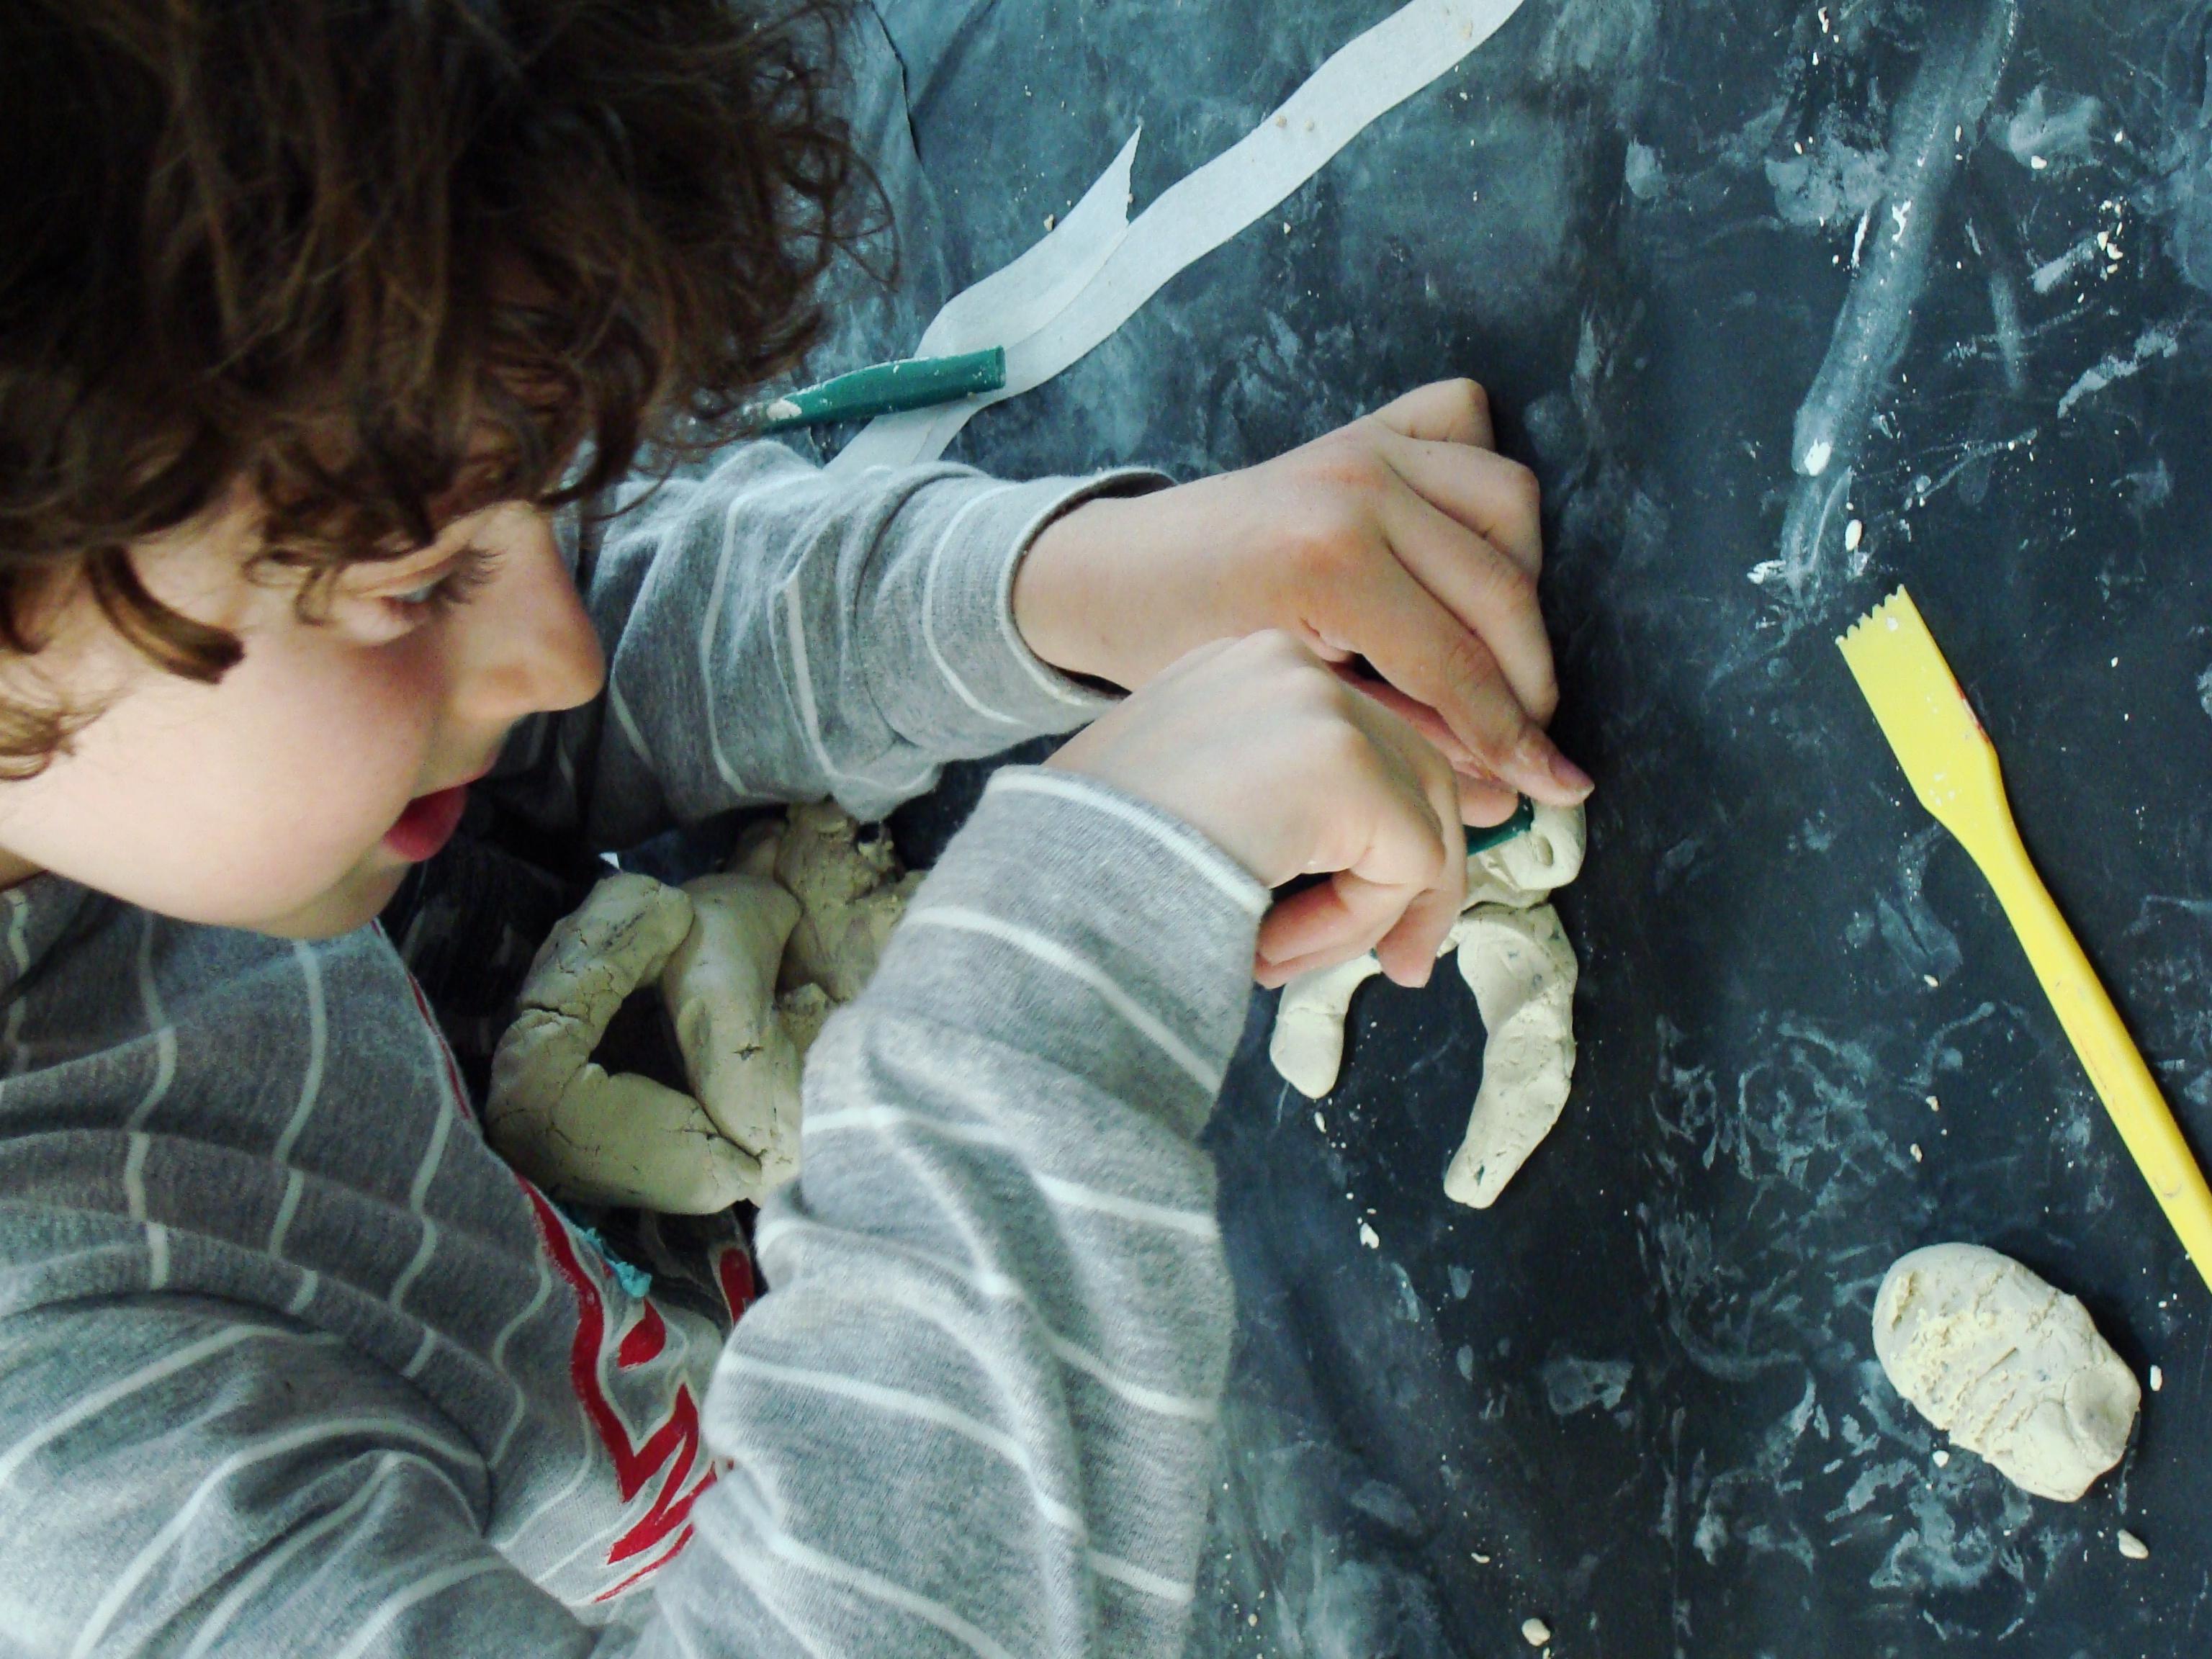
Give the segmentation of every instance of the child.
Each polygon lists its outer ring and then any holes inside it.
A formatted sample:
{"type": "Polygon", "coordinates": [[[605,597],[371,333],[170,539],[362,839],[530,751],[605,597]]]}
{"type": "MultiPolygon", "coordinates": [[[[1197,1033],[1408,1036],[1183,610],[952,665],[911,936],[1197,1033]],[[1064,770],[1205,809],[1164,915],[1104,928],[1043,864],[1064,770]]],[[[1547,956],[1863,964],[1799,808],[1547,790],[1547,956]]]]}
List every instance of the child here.
{"type": "Polygon", "coordinates": [[[1588,790],[1540,731],[1553,702],[1528,476],[1495,456],[1480,392],[1438,385],[1261,468],[1172,489],[1149,473],[1002,484],[945,465],[837,487],[775,445],[734,447],[701,480],[613,490],[635,455],[797,361],[848,167],[823,66],[828,5],[757,17],[697,0],[16,0],[0,36],[0,1646],[34,1655],[1179,1652],[1187,1620],[1232,1313],[1199,1132],[1241,1026],[1249,988],[1376,945],[1394,978],[1420,981],[1460,896],[1459,821],[1588,790]],[[1002,770],[919,895],[869,991],[824,1031],[809,1066],[803,1177],[760,1212],[761,1299],[733,1227],[700,1245],[705,1303],[672,1267],[646,1291],[486,1148],[439,1029],[375,917],[405,876],[451,836],[473,783],[539,846],[612,848],[740,805],[832,794],[865,817],[930,787],[939,763],[1090,722],[1046,767],[1002,770]],[[1268,888],[1304,872],[1329,878],[1269,910],[1268,888]]]}

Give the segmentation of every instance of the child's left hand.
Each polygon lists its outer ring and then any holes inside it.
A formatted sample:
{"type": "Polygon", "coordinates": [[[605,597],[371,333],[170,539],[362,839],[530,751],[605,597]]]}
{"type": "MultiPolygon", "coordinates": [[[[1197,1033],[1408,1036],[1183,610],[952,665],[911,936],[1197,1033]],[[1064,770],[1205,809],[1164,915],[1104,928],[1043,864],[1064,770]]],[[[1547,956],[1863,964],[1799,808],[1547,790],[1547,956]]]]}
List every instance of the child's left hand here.
{"type": "Polygon", "coordinates": [[[1468,822],[1497,822],[1511,811],[1516,791],[1559,806],[1581,801],[1591,785],[1543,732],[1558,701],[1551,653],[1536,598],[1541,557],[1538,484],[1528,469],[1496,453],[1486,395],[1472,380],[1434,383],[1273,461],[1146,496],[1094,500],[1047,527],[1019,567],[1012,595],[1016,623],[1036,653],[1060,668],[1133,689],[1201,643],[1278,628],[1293,634],[1332,663],[1363,657],[1388,684],[1361,684],[1427,734],[1462,776],[1462,805],[1468,822]]]}

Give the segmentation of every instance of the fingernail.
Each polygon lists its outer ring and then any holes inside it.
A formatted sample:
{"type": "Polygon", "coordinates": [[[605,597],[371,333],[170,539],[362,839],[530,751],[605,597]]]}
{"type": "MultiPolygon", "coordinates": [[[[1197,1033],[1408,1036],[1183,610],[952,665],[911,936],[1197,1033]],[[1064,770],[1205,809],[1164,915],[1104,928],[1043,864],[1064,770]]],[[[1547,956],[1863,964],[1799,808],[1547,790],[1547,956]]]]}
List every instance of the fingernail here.
{"type": "Polygon", "coordinates": [[[1553,750],[1549,759],[1549,769],[1553,777],[1562,787],[1585,796],[1594,790],[1595,781],[1590,776],[1557,750],[1553,750]]]}

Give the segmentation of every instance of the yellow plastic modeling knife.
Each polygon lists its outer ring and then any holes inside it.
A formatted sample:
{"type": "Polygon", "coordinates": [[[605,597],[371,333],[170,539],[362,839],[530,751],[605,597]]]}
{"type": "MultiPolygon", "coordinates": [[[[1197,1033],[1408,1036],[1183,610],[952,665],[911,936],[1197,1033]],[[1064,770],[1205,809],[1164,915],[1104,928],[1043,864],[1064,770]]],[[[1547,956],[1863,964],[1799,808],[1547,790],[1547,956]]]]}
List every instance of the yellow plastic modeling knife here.
{"type": "Polygon", "coordinates": [[[2004,795],[1997,757],[1908,593],[1901,587],[1845,633],[1837,643],[1920,802],[1960,841],[1988,879],[2102,1102],[2196,1267],[2212,1288],[2212,1194],[2175,1120],[2111,1001],[2036,872],[2017,832],[2004,795]]]}

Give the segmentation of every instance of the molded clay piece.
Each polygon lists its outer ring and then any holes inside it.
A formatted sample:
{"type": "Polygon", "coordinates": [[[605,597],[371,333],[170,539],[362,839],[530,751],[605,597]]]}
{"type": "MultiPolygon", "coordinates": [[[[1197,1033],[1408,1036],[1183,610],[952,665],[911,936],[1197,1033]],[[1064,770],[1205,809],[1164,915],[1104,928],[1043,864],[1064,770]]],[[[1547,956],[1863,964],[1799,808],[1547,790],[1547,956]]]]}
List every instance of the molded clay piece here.
{"type": "Polygon", "coordinates": [[[1522,911],[1487,904],[1466,914],[1456,929],[1459,969],[1475,997],[1486,1031],[1481,1082],[1463,1140],[1444,1176],[1444,1193],[1458,1203],[1486,1209],[1557,1121],[1568,1097],[1575,1057],[1571,1017],[1579,966],[1552,906],[1545,903],[1522,911]]]}
{"type": "Polygon", "coordinates": [[[510,1164],[555,1196],[594,1202],[638,1205],[673,1212],[704,1212],[726,1207],[758,1184],[758,1160],[722,1135],[696,1101],[641,1076],[606,1073],[589,1059],[622,1002],[637,986],[659,974],[692,927],[693,905],[688,896],[641,874],[617,874],[599,884],[578,910],[557,923],[533,961],[519,1000],[522,1011],[495,1050],[485,1116],[487,1139],[510,1164]]]}
{"type": "MultiPolygon", "coordinates": [[[[1445,1193],[1457,1201],[1486,1208],[1556,1121],[1565,1101],[1575,1058],[1571,1012],[1577,965],[1546,896],[1578,875],[1586,849],[1583,810],[1538,805],[1530,828],[1521,835],[1468,858],[1466,908],[1439,954],[1457,951],[1459,969],[1476,996],[1487,1032],[1482,1081],[1464,1142],[1446,1173],[1445,1193]],[[1512,924],[1522,914],[1541,917],[1523,927],[1512,924]]],[[[1316,1100],[1334,1089],[1340,1071],[1349,1001],[1359,985],[1381,971],[1373,954],[1293,980],[1282,992],[1270,1046],[1270,1058],[1286,1081],[1316,1100]]]]}
{"type": "Polygon", "coordinates": [[[673,889],[638,873],[604,880],[541,947],[519,1000],[522,1011],[495,1051],[485,1127],[494,1147],[556,1196],[678,1213],[713,1212],[761,1195],[798,1174],[804,1056],[830,1014],[866,985],[919,877],[901,872],[888,838],[860,839],[858,824],[831,803],[792,808],[787,827],[761,826],[740,843],[727,871],[673,889]],[[608,1073],[589,1059],[624,998],[657,975],[692,1093],[682,1094],[641,1076],[608,1073]]]}
{"type": "Polygon", "coordinates": [[[1873,1324],[1875,1352],[1891,1382],[1928,1420],[2029,1492],[2061,1501],[2076,1500],[2124,1455],[2142,1397],[2136,1378],[2097,1331],[2082,1304],[1998,1252],[1968,1243],[1944,1243],[1910,1252],[1891,1266],[1875,1301],[1873,1324]]]}

